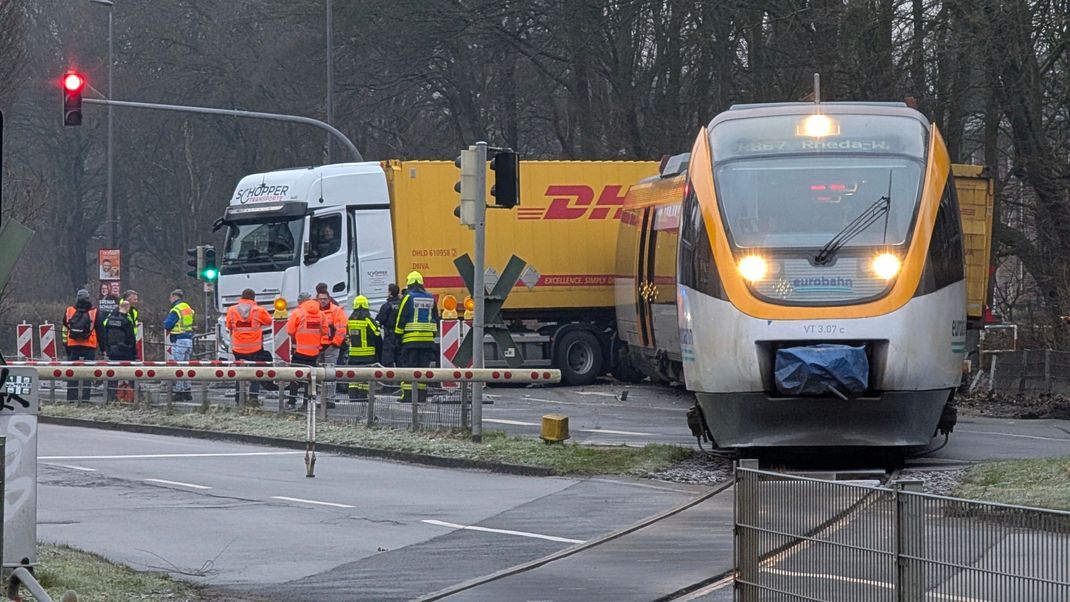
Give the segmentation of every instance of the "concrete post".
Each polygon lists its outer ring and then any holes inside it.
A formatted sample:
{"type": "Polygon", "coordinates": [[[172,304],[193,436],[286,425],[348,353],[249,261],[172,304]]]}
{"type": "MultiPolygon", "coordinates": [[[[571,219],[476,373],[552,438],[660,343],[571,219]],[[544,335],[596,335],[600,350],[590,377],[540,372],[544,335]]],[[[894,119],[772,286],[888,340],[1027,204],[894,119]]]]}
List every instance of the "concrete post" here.
{"type": "Polygon", "coordinates": [[[375,405],[375,398],[377,391],[378,383],[374,381],[369,381],[367,393],[368,398],[367,405],[366,427],[370,428],[374,425],[375,415],[374,407],[375,405]]]}
{"type": "MultiPolygon", "coordinates": [[[[473,286],[473,295],[475,304],[472,331],[472,367],[476,369],[484,369],[484,348],[485,298],[486,294],[484,281],[485,257],[487,144],[481,141],[475,145],[478,166],[476,184],[477,190],[475,236],[473,286]]],[[[482,406],[483,384],[478,382],[472,384],[473,389],[472,406],[472,442],[482,442],[482,406]]]]}

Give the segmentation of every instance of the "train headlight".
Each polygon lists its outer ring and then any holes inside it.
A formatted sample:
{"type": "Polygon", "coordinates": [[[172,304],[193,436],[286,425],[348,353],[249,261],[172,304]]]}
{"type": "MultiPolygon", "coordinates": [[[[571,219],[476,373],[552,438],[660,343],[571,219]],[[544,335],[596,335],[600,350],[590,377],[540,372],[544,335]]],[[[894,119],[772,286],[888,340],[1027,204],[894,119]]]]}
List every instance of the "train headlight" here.
{"type": "Polygon", "coordinates": [[[762,257],[755,255],[749,255],[740,259],[737,266],[740,273],[745,279],[751,282],[757,282],[765,278],[768,273],[769,269],[768,263],[762,257]]]}
{"type": "Polygon", "coordinates": [[[876,276],[884,280],[890,280],[898,274],[901,268],[901,262],[899,258],[891,253],[881,253],[872,260],[871,269],[876,276]]]}

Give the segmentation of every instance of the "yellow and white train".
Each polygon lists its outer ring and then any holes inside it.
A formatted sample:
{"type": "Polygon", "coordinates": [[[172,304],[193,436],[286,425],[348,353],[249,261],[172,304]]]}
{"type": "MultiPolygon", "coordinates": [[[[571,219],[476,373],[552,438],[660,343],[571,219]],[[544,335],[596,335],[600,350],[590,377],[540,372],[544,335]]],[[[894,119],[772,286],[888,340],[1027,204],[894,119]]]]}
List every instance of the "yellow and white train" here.
{"type": "Polygon", "coordinates": [[[956,420],[950,400],[961,379],[966,333],[966,290],[963,236],[950,157],[936,125],[902,103],[786,103],[734,106],[701,129],[690,154],[669,159],[660,176],[645,180],[629,192],[621,219],[615,292],[619,334],[635,364],[652,377],[683,382],[695,394],[709,434],[720,447],[849,446],[909,448],[928,444],[937,431],[949,432],[956,420]]]}

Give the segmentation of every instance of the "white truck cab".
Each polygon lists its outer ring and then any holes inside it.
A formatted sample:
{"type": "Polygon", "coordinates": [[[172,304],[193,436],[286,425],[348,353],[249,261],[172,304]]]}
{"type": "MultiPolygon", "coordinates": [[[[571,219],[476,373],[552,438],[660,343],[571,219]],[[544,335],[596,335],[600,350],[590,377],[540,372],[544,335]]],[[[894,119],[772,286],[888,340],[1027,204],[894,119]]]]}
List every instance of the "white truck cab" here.
{"type": "MultiPolygon", "coordinates": [[[[355,295],[366,295],[374,308],[386,299],[388,284],[394,281],[394,253],[389,194],[385,173],[377,161],[283,170],[246,176],[240,180],[224,216],[217,221],[217,228],[226,228],[224,247],[219,259],[216,305],[221,315],[239,300],[244,289],[252,288],[259,304],[269,308],[277,297],[284,298],[292,309],[301,291],[314,294],[316,283],[326,283],[335,301],[348,310],[355,295]]],[[[229,356],[229,338],[221,318],[219,339],[221,356],[229,356]]]]}

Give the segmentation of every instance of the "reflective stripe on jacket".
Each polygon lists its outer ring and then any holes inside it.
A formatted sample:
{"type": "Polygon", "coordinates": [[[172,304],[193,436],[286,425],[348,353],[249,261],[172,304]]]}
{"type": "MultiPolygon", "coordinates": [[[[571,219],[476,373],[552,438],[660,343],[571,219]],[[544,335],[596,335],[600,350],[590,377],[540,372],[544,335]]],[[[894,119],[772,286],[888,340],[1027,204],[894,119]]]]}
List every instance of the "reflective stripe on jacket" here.
{"type": "Polygon", "coordinates": [[[226,325],[231,334],[231,350],[237,354],[254,354],[263,349],[263,327],[272,325],[272,317],[267,311],[252,300],[240,299],[237,304],[228,308],[226,318],[226,325]]]}
{"type": "Polygon", "coordinates": [[[433,296],[420,288],[408,290],[399,305],[397,321],[394,329],[395,333],[401,336],[401,344],[416,343],[428,343],[433,344],[437,329],[437,322],[435,321],[434,302],[433,296]]]}

